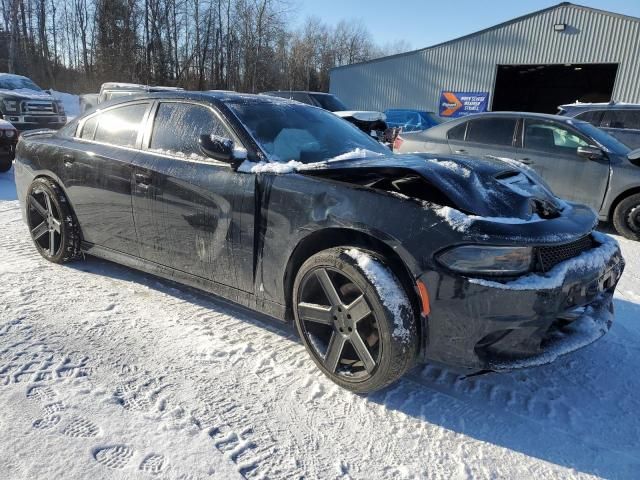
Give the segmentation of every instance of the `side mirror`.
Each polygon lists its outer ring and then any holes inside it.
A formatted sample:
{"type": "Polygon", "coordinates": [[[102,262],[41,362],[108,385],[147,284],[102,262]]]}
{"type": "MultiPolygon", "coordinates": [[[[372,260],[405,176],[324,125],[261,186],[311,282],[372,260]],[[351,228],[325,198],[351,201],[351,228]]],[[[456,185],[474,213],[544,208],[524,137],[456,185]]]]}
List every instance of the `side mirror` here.
{"type": "Polygon", "coordinates": [[[577,155],[592,160],[596,160],[601,158],[605,155],[601,148],[594,146],[578,146],[577,149],[577,155]]]}
{"type": "Polygon", "coordinates": [[[231,139],[213,134],[209,135],[204,134],[199,137],[199,143],[201,151],[207,156],[216,160],[231,164],[235,169],[246,157],[246,151],[242,150],[243,155],[239,154],[241,153],[240,149],[235,148],[234,142],[231,139]]]}

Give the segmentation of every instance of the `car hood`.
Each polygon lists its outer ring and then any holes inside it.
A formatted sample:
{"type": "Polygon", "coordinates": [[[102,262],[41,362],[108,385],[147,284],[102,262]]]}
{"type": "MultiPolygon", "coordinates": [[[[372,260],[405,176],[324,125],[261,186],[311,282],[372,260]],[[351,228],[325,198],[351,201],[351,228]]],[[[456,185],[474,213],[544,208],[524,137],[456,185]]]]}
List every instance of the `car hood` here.
{"type": "Polygon", "coordinates": [[[357,120],[366,122],[385,121],[387,116],[382,112],[370,111],[355,111],[337,111],[331,112],[334,114],[342,118],[353,118],[357,120]]]}
{"type": "Polygon", "coordinates": [[[54,99],[52,95],[44,91],[39,91],[28,89],[0,89],[0,95],[10,97],[25,99],[49,100],[53,101],[54,99]]]}
{"type": "Polygon", "coordinates": [[[331,176],[333,172],[342,172],[342,178],[348,178],[347,172],[364,175],[375,172],[380,175],[396,176],[400,173],[418,175],[448,198],[450,206],[466,214],[493,219],[506,218],[526,221],[534,219],[559,217],[565,209],[572,208],[565,202],[557,198],[533,170],[516,164],[506,159],[490,158],[474,158],[458,156],[435,156],[427,154],[393,155],[326,162],[326,168],[307,172],[313,175],[331,176]]]}

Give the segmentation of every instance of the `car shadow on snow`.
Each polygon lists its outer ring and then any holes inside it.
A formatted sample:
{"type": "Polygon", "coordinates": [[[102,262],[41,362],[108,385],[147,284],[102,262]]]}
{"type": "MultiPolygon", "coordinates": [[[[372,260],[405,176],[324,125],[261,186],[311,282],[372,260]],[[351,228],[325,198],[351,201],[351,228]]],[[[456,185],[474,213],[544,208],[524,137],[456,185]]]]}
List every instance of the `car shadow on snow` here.
{"type": "Polygon", "coordinates": [[[14,177],[14,172],[13,167],[8,171],[0,174],[0,201],[6,201],[17,200],[17,194],[15,182],[14,177]]]}
{"type": "MultiPolygon", "coordinates": [[[[551,365],[508,373],[465,377],[444,367],[429,365],[418,367],[398,383],[386,389],[367,396],[366,400],[406,414],[419,422],[440,426],[453,435],[461,434],[585,473],[618,478],[635,478],[640,464],[638,441],[640,437],[640,374],[640,329],[633,324],[640,316],[640,305],[616,298],[616,321],[610,333],[595,344],[561,358],[551,365]]],[[[222,312],[275,333],[284,341],[299,342],[291,326],[206,293],[89,256],[86,261],[68,265],[74,269],[137,283],[199,306],[222,312]]]]}

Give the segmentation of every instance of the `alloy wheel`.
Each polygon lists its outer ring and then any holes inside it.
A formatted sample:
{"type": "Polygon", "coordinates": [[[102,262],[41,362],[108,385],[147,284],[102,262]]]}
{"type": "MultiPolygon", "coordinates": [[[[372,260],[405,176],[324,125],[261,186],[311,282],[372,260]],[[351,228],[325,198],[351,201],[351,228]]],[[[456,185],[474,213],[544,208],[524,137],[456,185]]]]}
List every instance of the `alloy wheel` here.
{"type": "Polygon", "coordinates": [[[29,194],[28,201],[28,224],[33,240],[47,256],[52,257],[56,255],[61,247],[61,217],[52,200],[48,193],[43,190],[35,189],[29,194]]]}
{"type": "Polygon", "coordinates": [[[343,272],[329,268],[318,268],[307,273],[300,285],[298,299],[296,306],[301,330],[306,343],[310,346],[312,352],[332,375],[337,375],[348,381],[362,381],[372,376],[378,365],[382,349],[376,316],[367,300],[365,293],[343,272]]]}
{"type": "Polygon", "coordinates": [[[640,233],[640,205],[637,205],[629,211],[627,218],[627,225],[633,232],[640,233]]]}

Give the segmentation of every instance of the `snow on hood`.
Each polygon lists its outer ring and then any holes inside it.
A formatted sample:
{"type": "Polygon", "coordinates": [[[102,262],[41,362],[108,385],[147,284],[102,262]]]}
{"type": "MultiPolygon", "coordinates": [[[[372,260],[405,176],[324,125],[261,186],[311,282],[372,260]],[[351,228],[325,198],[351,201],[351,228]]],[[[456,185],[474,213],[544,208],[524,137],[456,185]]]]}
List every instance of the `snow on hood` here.
{"type": "Polygon", "coordinates": [[[618,242],[611,236],[597,232],[592,232],[593,237],[600,245],[575,257],[560,263],[544,274],[533,273],[520,277],[513,281],[505,283],[482,279],[468,279],[472,283],[507,290],[547,290],[561,287],[570,273],[577,272],[597,271],[604,268],[614,255],[620,252],[618,242]]]}
{"type": "Polygon", "coordinates": [[[19,89],[0,89],[0,94],[10,96],[16,97],[24,99],[34,99],[53,100],[52,95],[45,91],[40,91],[24,88],[19,89]]]}
{"type": "Polygon", "coordinates": [[[354,118],[357,120],[370,122],[379,121],[386,121],[386,116],[383,112],[369,111],[335,111],[334,114],[342,118],[354,118]]]}
{"type": "Polygon", "coordinates": [[[9,130],[7,129],[13,130],[15,129],[13,125],[10,122],[0,119],[0,130],[9,130]]]}

